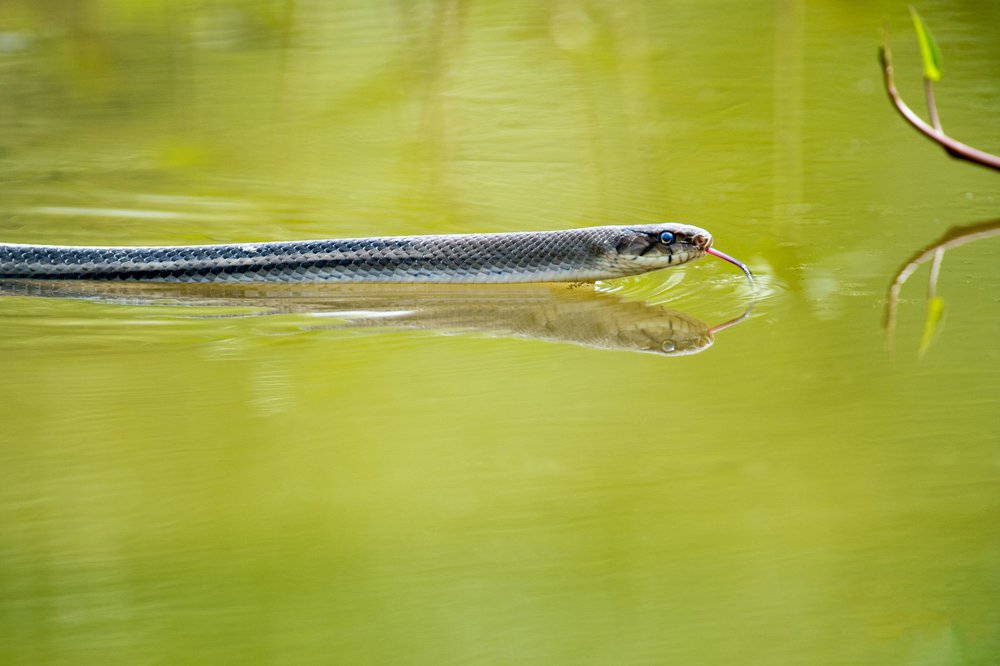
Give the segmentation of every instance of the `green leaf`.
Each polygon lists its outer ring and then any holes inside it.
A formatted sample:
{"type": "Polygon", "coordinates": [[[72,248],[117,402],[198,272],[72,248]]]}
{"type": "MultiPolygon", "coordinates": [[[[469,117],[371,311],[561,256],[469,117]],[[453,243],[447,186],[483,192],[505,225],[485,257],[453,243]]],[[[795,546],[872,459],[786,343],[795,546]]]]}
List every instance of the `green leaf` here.
{"type": "Polygon", "coordinates": [[[919,355],[923,356],[929,348],[935,336],[935,334],[943,318],[944,306],[944,302],[941,297],[935,296],[929,300],[927,315],[919,349],[919,355]]]}
{"type": "Polygon", "coordinates": [[[913,6],[909,7],[917,34],[923,61],[925,79],[938,82],[942,76],[942,56],[935,39],[913,6]]]}

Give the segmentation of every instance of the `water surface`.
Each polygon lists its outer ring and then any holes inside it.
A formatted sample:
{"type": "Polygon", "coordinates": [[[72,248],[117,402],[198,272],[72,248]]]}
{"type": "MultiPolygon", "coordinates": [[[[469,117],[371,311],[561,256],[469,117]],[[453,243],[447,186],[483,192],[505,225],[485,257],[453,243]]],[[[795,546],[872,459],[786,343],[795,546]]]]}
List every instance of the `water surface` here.
{"type": "MultiPolygon", "coordinates": [[[[104,0],[67,5],[8,1],[0,11],[0,239],[13,242],[104,244],[193,243],[421,233],[533,230],[673,219],[709,228],[719,247],[752,265],[761,285],[750,318],[719,331],[755,301],[741,273],[716,259],[582,291],[551,287],[255,293],[74,285],[5,289],[0,299],[0,654],[4,663],[643,663],[987,664],[1000,655],[1000,416],[999,238],[985,238],[947,251],[935,286],[944,319],[926,336],[928,264],[900,289],[890,355],[882,326],[891,282],[905,262],[951,229],[998,218],[998,174],[953,160],[902,123],[885,100],[875,55],[880,25],[889,16],[899,86],[911,105],[922,110],[919,59],[905,7],[891,3],[337,3],[149,3],[104,0]]],[[[945,128],[963,142],[1000,152],[999,7],[985,1],[920,5],[945,53],[946,69],[938,99],[945,128]]]]}

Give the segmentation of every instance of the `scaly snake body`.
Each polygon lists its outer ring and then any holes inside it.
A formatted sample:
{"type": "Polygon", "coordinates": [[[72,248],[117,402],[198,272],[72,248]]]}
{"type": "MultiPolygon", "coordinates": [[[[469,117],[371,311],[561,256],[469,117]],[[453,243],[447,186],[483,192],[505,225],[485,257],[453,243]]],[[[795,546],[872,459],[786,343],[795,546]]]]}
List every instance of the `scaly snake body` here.
{"type": "Polygon", "coordinates": [[[592,227],[559,231],[387,237],[237,244],[147,247],[89,247],[0,244],[0,279],[189,282],[385,282],[490,283],[591,281],[620,277],[685,263],[709,253],[722,255],[710,247],[712,239],[708,231],[688,225],[665,223],[645,225],[592,227]]]}

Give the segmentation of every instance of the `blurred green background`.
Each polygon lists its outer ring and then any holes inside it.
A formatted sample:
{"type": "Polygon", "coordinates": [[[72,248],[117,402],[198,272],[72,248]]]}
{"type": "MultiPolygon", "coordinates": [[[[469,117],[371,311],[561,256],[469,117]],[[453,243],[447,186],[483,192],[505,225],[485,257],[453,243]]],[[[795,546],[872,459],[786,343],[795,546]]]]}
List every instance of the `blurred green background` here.
{"type": "MultiPolygon", "coordinates": [[[[906,5],[892,2],[408,2],[5,0],[0,5],[0,240],[72,244],[189,243],[443,232],[508,231],[676,219],[700,225],[760,275],[761,297],[748,321],[726,331],[703,353],[676,359],[491,335],[321,327],[313,316],[231,317],[231,310],[117,299],[0,297],[0,662],[14,664],[274,663],[413,664],[1000,664],[1000,307],[1000,239],[987,239],[947,253],[938,286],[946,318],[922,353],[927,268],[904,286],[891,356],[881,330],[886,291],[898,266],[949,228],[1000,217],[998,174],[953,160],[902,123],[885,100],[876,53],[880,28],[889,17],[898,82],[905,98],[922,113],[921,64],[906,5]]],[[[1000,153],[1000,3],[940,1],[918,5],[944,53],[945,77],[937,89],[944,127],[959,140],[1000,153]]],[[[752,299],[740,273],[719,261],[705,261],[601,289],[687,312],[713,325],[739,314],[752,299]]]]}

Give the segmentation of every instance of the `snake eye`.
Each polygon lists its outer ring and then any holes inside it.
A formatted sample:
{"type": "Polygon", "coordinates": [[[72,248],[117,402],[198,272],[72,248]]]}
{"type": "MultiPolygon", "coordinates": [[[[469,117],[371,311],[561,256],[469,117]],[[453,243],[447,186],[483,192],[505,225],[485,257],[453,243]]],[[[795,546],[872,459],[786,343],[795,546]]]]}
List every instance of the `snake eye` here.
{"type": "Polygon", "coordinates": [[[659,236],[660,242],[666,245],[671,245],[675,240],[675,236],[673,232],[667,231],[662,231],[659,236]]]}

